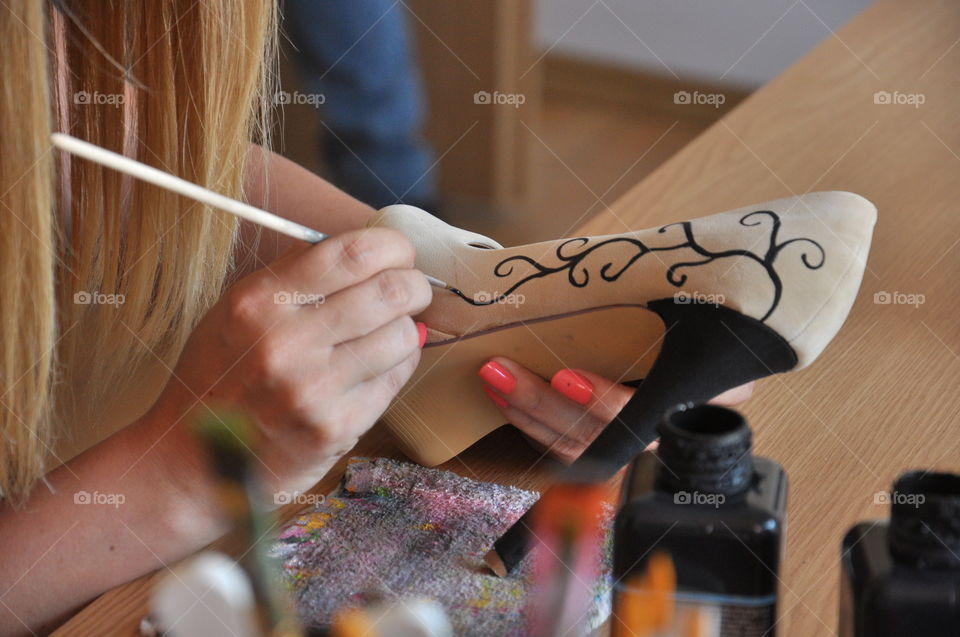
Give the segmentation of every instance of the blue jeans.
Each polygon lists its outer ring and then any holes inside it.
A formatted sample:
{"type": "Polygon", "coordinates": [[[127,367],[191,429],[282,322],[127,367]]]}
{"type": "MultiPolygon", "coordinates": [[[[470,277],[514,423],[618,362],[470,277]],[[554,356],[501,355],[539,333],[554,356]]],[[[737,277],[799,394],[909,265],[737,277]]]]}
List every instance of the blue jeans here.
{"type": "Polygon", "coordinates": [[[420,75],[415,60],[402,4],[389,0],[284,0],[284,27],[296,48],[295,56],[305,91],[323,95],[324,155],[333,170],[333,181],[350,194],[376,208],[401,201],[428,206],[437,200],[435,155],[421,134],[426,108],[420,75]]]}

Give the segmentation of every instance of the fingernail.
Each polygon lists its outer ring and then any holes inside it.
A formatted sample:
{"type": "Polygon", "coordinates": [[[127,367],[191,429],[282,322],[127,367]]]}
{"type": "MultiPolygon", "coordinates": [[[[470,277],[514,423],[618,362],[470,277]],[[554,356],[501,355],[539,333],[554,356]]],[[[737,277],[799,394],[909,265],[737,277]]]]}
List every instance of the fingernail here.
{"type": "Polygon", "coordinates": [[[556,373],[551,380],[551,386],[568,398],[582,405],[588,404],[593,395],[593,386],[587,379],[573,371],[568,369],[563,369],[556,373]]]}
{"type": "Polygon", "coordinates": [[[505,399],[494,391],[491,387],[487,385],[483,385],[483,390],[493,403],[497,406],[503,408],[508,406],[509,404],[505,399]]]}
{"type": "Polygon", "coordinates": [[[515,389],[517,382],[516,378],[502,366],[493,361],[489,361],[481,367],[478,373],[481,378],[499,391],[505,394],[509,394],[515,389]]]}
{"type": "Polygon", "coordinates": [[[418,332],[419,338],[419,346],[422,350],[426,341],[427,335],[427,330],[426,325],[422,322],[416,322],[416,327],[418,332]]]}

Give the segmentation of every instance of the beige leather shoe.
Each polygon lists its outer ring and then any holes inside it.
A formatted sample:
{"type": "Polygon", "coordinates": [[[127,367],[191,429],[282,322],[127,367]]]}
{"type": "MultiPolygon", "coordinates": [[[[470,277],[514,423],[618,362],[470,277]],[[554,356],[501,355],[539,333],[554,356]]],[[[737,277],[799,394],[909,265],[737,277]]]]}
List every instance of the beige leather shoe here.
{"type": "Polygon", "coordinates": [[[439,465],[504,423],[481,389],[476,370],[493,355],[508,356],[546,378],[564,367],[584,368],[621,382],[643,380],[630,403],[583,455],[621,467],[655,438],[655,426],[664,410],[680,402],[699,402],[756,378],[807,366],[816,359],[841,327],[858,293],[877,213],[870,201],[848,192],[819,192],[754,205],[702,218],[624,234],[566,239],[506,248],[483,236],[452,227],[421,210],[400,204],[379,211],[370,224],[400,229],[417,246],[417,268],[457,287],[462,294],[436,290],[433,302],[418,318],[428,326],[428,340],[417,372],[383,418],[413,459],[425,465],[439,465]]]}

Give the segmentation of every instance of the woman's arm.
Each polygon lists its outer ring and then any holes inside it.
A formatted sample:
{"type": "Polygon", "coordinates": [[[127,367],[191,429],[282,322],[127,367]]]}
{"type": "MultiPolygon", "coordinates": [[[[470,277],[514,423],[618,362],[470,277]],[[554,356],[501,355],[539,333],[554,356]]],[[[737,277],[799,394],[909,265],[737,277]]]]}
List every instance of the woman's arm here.
{"type": "Polygon", "coordinates": [[[421,273],[413,270],[414,248],[396,231],[377,228],[342,233],[320,244],[292,250],[265,270],[239,280],[205,315],[188,340],[166,387],[147,415],[45,477],[52,490],[38,484],[24,508],[0,507],[0,635],[36,633],[104,590],[172,562],[217,538],[224,530],[205,460],[189,433],[192,411],[199,404],[227,404],[248,414],[257,426],[256,466],[267,492],[303,491],[316,484],[377,420],[417,367],[425,333],[410,317],[427,307],[433,292],[421,273]],[[277,294],[306,289],[324,296],[322,304],[277,303],[277,294]]]}
{"type": "Polygon", "coordinates": [[[105,590],[175,561],[215,539],[225,531],[204,462],[188,433],[184,421],[153,412],[47,475],[49,486],[38,484],[24,508],[0,507],[0,535],[3,547],[0,578],[0,635],[44,634],[66,615],[105,590]]]}
{"type": "MultiPolygon", "coordinates": [[[[373,209],[292,161],[256,145],[251,145],[248,157],[245,188],[247,202],[308,227],[331,235],[362,228],[373,213],[373,209]]],[[[272,262],[289,246],[295,244],[296,240],[244,222],[241,228],[241,250],[252,252],[255,257],[252,262],[247,255],[240,255],[241,276],[272,262]]]]}

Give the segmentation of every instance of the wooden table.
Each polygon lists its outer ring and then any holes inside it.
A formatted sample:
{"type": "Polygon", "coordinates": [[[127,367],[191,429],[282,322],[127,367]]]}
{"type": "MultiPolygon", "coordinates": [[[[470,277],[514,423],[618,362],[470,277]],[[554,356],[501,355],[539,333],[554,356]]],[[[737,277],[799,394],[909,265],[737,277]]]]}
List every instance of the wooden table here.
{"type": "MultiPolygon", "coordinates": [[[[803,372],[765,380],[744,410],[756,429],[758,452],[783,462],[791,478],[789,542],[782,588],[783,634],[802,636],[836,634],[839,546],[844,531],[857,520],[886,516],[886,508],[874,504],[874,493],[888,488],[898,472],[913,467],[960,471],[960,321],[957,317],[960,295],[960,43],[960,6],[953,0],[921,1],[881,0],[704,133],[614,205],[582,228],[585,233],[617,232],[697,216],[811,190],[842,189],[863,194],[879,207],[879,221],[862,289],[847,324],[819,361],[803,372]],[[874,103],[877,91],[924,95],[922,105],[874,103]],[[924,295],[920,306],[875,302],[879,292],[924,295]]],[[[534,454],[510,443],[515,434],[503,430],[446,466],[464,475],[536,488],[543,485],[543,466],[527,471],[534,454]]],[[[61,628],[56,635],[133,635],[146,607],[149,576],[106,593],[61,628]]],[[[383,430],[376,429],[361,442],[360,455],[399,455],[383,430]]],[[[318,489],[329,490],[340,473],[336,470],[318,489]]]]}

